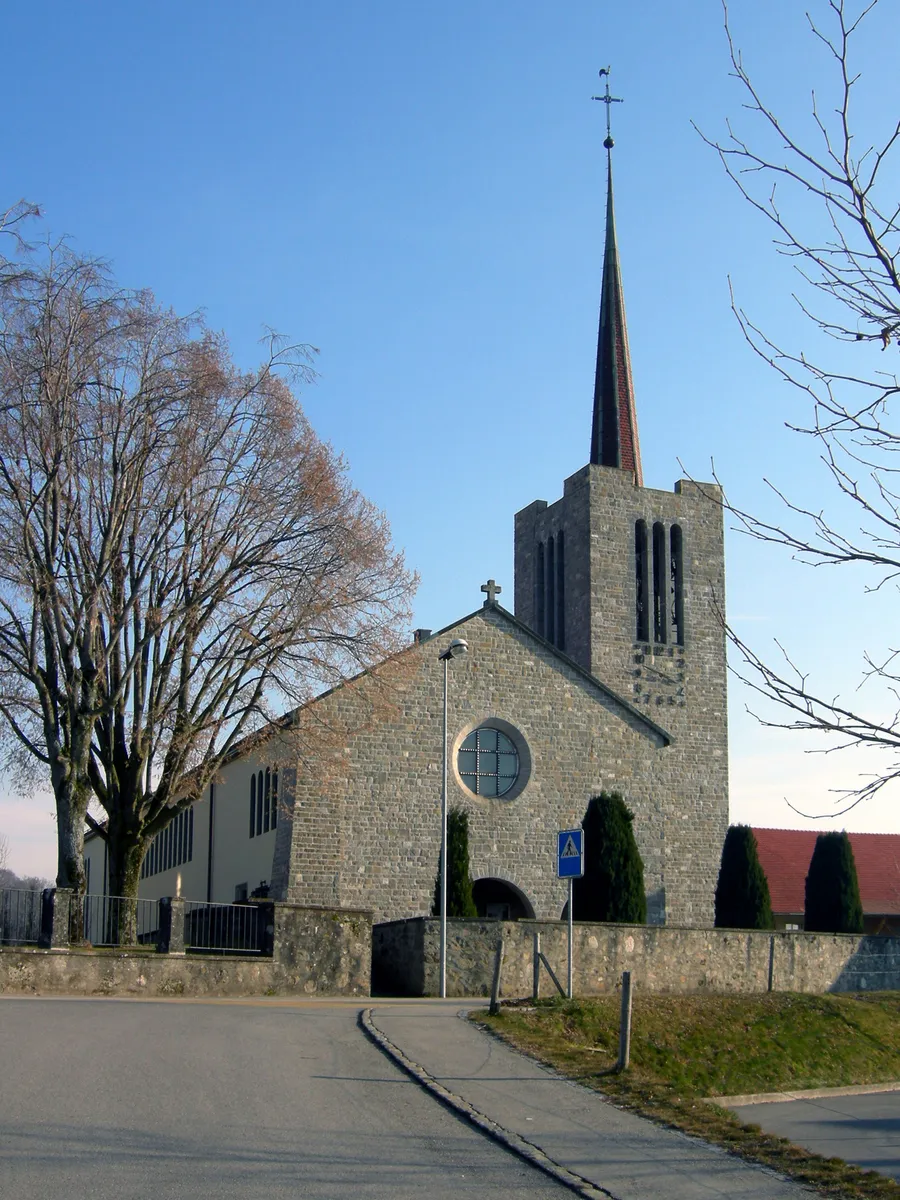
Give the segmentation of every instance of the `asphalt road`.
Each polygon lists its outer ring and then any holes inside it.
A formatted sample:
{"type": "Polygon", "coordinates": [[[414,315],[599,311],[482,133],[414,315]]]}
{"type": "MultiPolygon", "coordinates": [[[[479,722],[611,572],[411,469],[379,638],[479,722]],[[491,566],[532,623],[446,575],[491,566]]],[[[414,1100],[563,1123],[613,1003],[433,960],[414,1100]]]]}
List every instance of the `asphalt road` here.
{"type": "Polygon", "coordinates": [[[2,998],[0,1006],[0,1197],[21,1200],[280,1200],[284,1197],[433,1198],[475,1196],[498,1200],[559,1200],[572,1194],[457,1119],[394,1067],[357,1029],[355,1006],[197,1003],[2,998]]]}
{"type": "Polygon", "coordinates": [[[742,1120],[760,1125],[765,1131],[789,1138],[792,1142],[827,1157],[834,1156],[900,1180],[900,1091],[851,1096],[838,1096],[742,1106],[734,1110],[742,1120]]]}

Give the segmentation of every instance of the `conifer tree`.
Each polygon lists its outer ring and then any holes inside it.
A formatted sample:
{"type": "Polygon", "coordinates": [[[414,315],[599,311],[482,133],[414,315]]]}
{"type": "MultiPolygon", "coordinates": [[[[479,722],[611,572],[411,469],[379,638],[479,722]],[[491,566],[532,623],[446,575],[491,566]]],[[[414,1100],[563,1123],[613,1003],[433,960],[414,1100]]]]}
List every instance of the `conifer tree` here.
{"type": "Polygon", "coordinates": [[[846,831],[822,833],[817,838],[806,879],[805,902],[805,930],[818,932],[862,933],[864,927],[862,906],[852,845],[846,831]]]}
{"type": "Polygon", "coordinates": [[[745,825],[735,825],[728,828],[724,842],[715,897],[715,926],[742,929],[773,929],[774,925],[767,878],[759,861],[757,841],[752,829],[745,825]]]}
{"type": "Polygon", "coordinates": [[[619,793],[604,793],[591,800],[582,823],[584,834],[584,877],[574,880],[573,897],[573,918],[582,921],[603,921],[641,924],[646,922],[646,899],[643,875],[643,863],[634,837],[633,816],[619,793]]]}
{"type": "MultiPolygon", "coordinates": [[[[447,917],[477,919],[478,913],[474,900],[472,882],[469,869],[468,824],[468,814],[463,808],[451,808],[448,813],[447,832],[448,839],[447,848],[448,870],[447,917]]],[[[440,916],[441,874],[439,865],[433,902],[432,915],[440,916]]]]}

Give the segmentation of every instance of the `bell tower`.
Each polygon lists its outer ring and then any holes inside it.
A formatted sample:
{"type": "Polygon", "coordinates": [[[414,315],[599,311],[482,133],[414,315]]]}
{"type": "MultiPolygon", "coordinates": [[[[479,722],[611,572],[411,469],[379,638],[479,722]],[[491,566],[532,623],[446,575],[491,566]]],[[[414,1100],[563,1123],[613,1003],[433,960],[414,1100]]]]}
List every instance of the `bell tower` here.
{"type": "Polygon", "coordinates": [[[609,111],[617,99],[609,95],[608,70],[604,70],[607,119],[607,193],[605,239],[589,462],[564,481],[562,497],[551,504],[538,499],[515,515],[515,614],[535,632],[669,731],[674,739],[666,752],[679,792],[691,802],[661,797],[659,803],[674,806],[667,814],[666,853],[701,853],[709,869],[668,888],[669,920],[712,921],[709,882],[695,882],[716,868],[727,823],[727,734],[724,611],[724,545],[721,494],[717,485],[680,480],[670,492],[644,487],[613,199],[612,156],[609,111]],[[702,829],[695,823],[702,812],[702,829]]]}

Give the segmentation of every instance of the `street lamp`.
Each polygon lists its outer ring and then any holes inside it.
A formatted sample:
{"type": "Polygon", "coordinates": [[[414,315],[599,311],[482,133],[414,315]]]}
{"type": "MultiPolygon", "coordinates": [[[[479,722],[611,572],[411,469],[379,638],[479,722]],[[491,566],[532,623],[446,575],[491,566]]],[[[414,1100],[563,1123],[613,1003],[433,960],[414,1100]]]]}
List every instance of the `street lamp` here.
{"type": "Polygon", "coordinates": [[[468,651],[468,643],[463,639],[454,639],[443,653],[439,654],[439,661],[443,662],[443,726],[441,820],[442,824],[440,876],[441,880],[440,899],[440,998],[446,998],[447,915],[447,896],[448,892],[447,799],[448,756],[447,750],[448,728],[448,664],[451,659],[464,656],[468,651]]]}

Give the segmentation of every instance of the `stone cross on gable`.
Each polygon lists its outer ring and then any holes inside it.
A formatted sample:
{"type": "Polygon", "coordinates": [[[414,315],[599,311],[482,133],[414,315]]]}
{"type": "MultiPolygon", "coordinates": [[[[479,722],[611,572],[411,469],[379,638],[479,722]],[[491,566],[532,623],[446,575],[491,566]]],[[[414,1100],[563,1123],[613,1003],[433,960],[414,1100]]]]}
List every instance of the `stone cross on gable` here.
{"type": "Polygon", "coordinates": [[[502,592],[502,588],[496,584],[493,579],[489,579],[486,584],[481,585],[481,591],[487,595],[487,599],[484,601],[485,606],[492,605],[496,602],[496,596],[502,592]]]}

